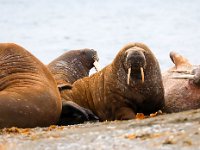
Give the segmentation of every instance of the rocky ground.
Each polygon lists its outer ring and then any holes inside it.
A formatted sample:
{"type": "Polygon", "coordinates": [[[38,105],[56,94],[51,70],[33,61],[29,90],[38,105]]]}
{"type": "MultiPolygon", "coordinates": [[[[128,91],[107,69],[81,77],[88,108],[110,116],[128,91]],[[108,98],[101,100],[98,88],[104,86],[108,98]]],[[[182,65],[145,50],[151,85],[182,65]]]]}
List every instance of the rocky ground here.
{"type": "Polygon", "coordinates": [[[164,150],[181,149],[185,150],[190,149],[195,150],[200,148],[200,109],[190,111],[178,113],[163,115],[145,119],[138,119],[126,121],[103,122],[91,123],[87,123],[79,125],[67,126],[51,126],[47,128],[42,128],[24,129],[14,128],[4,129],[0,130],[0,150],[23,150],[27,149],[30,150],[44,150],[57,149],[62,150],[71,149],[75,150],[86,149],[99,149],[97,150],[106,149],[118,149],[122,150],[127,149],[153,150],[158,149],[164,150]]]}

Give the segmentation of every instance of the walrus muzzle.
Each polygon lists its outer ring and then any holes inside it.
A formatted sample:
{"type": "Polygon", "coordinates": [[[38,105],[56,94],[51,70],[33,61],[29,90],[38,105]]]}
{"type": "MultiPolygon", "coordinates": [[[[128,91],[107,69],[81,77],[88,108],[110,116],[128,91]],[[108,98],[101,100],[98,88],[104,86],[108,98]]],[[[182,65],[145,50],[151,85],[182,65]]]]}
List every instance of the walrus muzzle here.
{"type": "Polygon", "coordinates": [[[141,82],[144,83],[145,79],[144,70],[145,65],[146,67],[146,61],[145,56],[143,52],[144,50],[138,47],[135,47],[128,49],[126,53],[127,54],[126,58],[126,62],[128,69],[127,78],[127,82],[128,86],[130,83],[130,79],[132,71],[133,69],[133,74],[139,74],[141,78],[141,82]],[[139,69],[139,73],[138,71],[139,69]],[[135,71],[137,72],[134,72],[135,71]]]}
{"type": "MultiPolygon", "coordinates": [[[[128,86],[130,82],[130,80],[131,68],[132,67],[128,68],[127,81],[128,86]]],[[[144,72],[143,67],[140,67],[140,72],[141,70],[140,74],[141,72],[141,80],[143,84],[144,82],[144,72]]]]}

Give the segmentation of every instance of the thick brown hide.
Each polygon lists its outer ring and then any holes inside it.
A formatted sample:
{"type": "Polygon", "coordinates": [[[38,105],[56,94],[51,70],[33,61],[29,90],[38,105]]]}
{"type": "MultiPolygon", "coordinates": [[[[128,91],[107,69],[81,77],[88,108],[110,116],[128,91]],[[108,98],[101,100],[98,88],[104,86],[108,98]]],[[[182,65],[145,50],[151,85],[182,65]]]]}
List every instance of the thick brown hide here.
{"type": "MultiPolygon", "coordinates": [[[[98,70],[98,61],[99,59],[96,51],[92,49],[81,49],[79,50],[71,50],[66,52],[62,55],[51,62],[48,66],[49,69],[53,75],[58,85],[58,87],[60,91],[67,90],[73,87],[70,85],[72,84],[77,80],[87,76],[89,76],[89,71],[90,73],[91,68],[95,67],[96,70],[98,70]]],[[[63,102],[62,105],[62,113],[60,117],[60,119],[58,123],[60,125],[68,125],[73,124],[82,123],[85,121],[92,120],[96,120],[97,117],[93,114],[92,115],[91,111],[77,105],[77,104],[71,102],[71,101],[69,102],[63,102]]],[[[63,97],[62,91],[61,93],[61,97],[63,97]]]]}
{"type": "Polygon", "coordinates": [[[59,92],[56,83],[51,74],[45,66],[35,57],[26,50],[18,45],[11,43],[0,43],[0,128],[16,126],[17,127],[25,127],[48,126],[57,123],[61,112],[61,100],[59,92]]]}
{"type": "Polygon", "coordinates": [[[158,62],[148,47],[143,44],[139,43],[130,43],[122,48],[117,55],[111,64],[106,67],[100,71],[88,77],[83,78],[74,82],[72,90],[65,90],[61,92],[61,93],[66,101],[72,101],[78,104],[82,107],[89,109],[98,116],[101,121],[108,120],[118,120],[131,119],[135,118],[135,114],[139,112],[148,113],[154,112],[160,109],[164,106],[164,91],[163,87],[161,74],[158,62]],[[128,69],[131,65],[131,69],[130,80],[127,84],[127,79],[128,69]],[[140,68],[142,67],[144,71],[144,82],[142,82],[140,68]]]}
{"type": "Polygon", "coordinates": [[[99,60],[98,59],[97,53],[95,50],[91,49],[82,49],[78,50],[71,50],[65,53],[51,62],[48,66],[49,69],[53,75],[58,85],[61,84],[71,84],[75,82],[77,80],[84,77],[88,76],[89,74],[90,69],[94,67],[94,62],[99,60]]]}
{"type": "MultiPolygon", "coordinates": [[[[187,110],[200,108],[200,87],[199,85],[195,83],[193,79],[178,79],[173,77],[177,76],[182,75],[188,72],[192,72],[193,68],[197,67],[193,65],[188,61],[188,60],[179,54],[171,51],[170,56],[172,61],[175,65],[175,66],[166,71],[162,76],[163,76],[163,82],[165,90],[165,106],[166,104],[164,111],[168,113],[184,111],[187,110]]],[[[199,76],[198,74],[198,78],[200,78],[199,76]]]]}

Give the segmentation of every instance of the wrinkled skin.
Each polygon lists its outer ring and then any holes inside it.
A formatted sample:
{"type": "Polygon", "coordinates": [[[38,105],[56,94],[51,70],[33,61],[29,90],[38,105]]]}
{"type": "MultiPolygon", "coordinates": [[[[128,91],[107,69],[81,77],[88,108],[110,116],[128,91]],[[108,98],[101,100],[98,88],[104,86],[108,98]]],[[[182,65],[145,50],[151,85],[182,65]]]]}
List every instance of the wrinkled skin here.
{"type": "Polygon", "coordinates": [[[179,54],[174,52],[170,52],[170,57],[175,66],[171,68],[163,74],[163,82],[165,90],[165,106],[166,104],[164,111],[168,113],[177,112],[200,108],[200,85],[199,81],[200,77],[200,70],[197,66],[191,65],[189,61],[185,58],[179,54]],[[179,79],[173,77],[181,75],[186,73],[195,75],[193,79],[179,79]]]}
{"type": "MultiPolygon", "coordinates": [[[[96,63],[97,63],[99,59],[96,51],[92,49],[82,49],[78,50],[71,50],[65,53],[50,63],[48,66],[49,69],[53,75],[58,85],[58,87],[60,91],[65,90],[72,88],[72,84],[77,80],[87,76],[89,76],[89,72],[94,66],[98,72],[98,68],[99,69],[96,63]]],[[[71,101],[68,102],[64,101],[66,102],[62,102],[62,108],[63,110],[58,123],[60,125],[68,125],[82,123],[85,121],[92,120],[96,120],[98,119],[91,111],[84,108],[71,101]]],[[[63,97],[62,91],[61,93],[61,97],[63,97]]]]}
{"type": "Polygon", "coordinates": [[[59,92],[56,83],[51,74],[43,64],[35,57],[23,48],[15,44],[11,43],[0,43],[0,128],[16,126],[17,127],[25,127],[48,126],[57,123],[61,112],[61,100],[59,92]]]}
{"type": "Polygon", "coordinates": [[[91,49],[83,49],[79,50],[72,50],[65,53],[50,63],[49,63],[48,67],[57,82],[58,86],[60,84],[72,84],[77,80],[81,78],[85,77],[89,75],[89,71],[94,67],[94,62],[99,60],[98,57],[97,53],[95,50],[91,49]]]}
{"type": "Polygon", "coordinates": [[[63,98],[67,101],[72,101],[83,107],[91,110],[94,114],[98,116],[101,121],[110,120],[120,120],[131,119],[135,118],[135,114],[139,112],[148,113],[154,112],[160,109],[164,106],[164,92],[160,70],[159,65],[156,59],[148,47],[143,44],[139,43],[130,43],[121,49],[111,64],[105,67],[105,68],[89,77],[82,78],[74,82],[72,90],[65,90],[61,91],[63,98]],[[131,67],[130,80],[127,79],[128,69],[131,67]],[[144,74],[144,82],[142,82],[142,77],[141,68],[143,68],[144,74]]]}

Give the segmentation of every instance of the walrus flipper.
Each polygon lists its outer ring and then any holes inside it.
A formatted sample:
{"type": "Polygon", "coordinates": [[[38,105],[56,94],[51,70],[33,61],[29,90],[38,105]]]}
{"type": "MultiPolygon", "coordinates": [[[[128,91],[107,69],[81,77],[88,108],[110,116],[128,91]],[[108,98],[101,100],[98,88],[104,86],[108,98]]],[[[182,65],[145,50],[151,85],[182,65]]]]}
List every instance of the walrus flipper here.
{"type": "Polygon", "coordinates": [[[86,121],[94,121],[100,119],[95,115],[94,114],[94,113],[88,109],[82,107],[75,103],[71,101],[68,101],[62,100],[62,112],[59,123],[57,124],[62,125],[69,125],[82,123],[86,121]]]}
{"type": "Polygon", "coordinates": [[[172,51],[171,53],[170,51],[170,55],[169,53],[172,62],[174,63],[176,68],[179,68],[181,66],[186,66],[184,67],[189,66],[191,66],[190,61],[189,63],[188,59],[181,55],[177,53],[172,51]]]}

